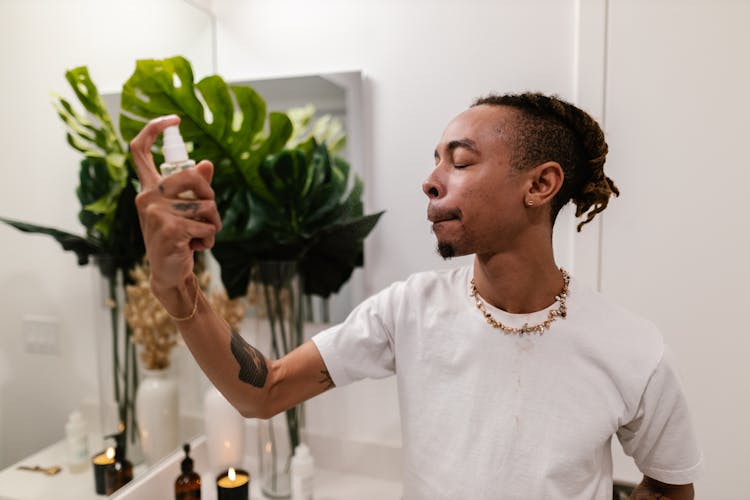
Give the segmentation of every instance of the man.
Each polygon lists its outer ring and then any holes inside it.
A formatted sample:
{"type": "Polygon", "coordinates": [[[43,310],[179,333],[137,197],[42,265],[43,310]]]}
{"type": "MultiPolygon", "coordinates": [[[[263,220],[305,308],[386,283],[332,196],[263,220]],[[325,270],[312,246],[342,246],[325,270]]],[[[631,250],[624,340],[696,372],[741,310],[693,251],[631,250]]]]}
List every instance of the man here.
{"type": "Polygon", "coordinates": [[[435,150],[435,167],[422,187],[429,200],[427,211],[442,257],[475,254],[473,265],[451,271],[418,273],[362,302],[344,323],[323,332],[280,360],[269,360],[230,329],[210,308],[192,277],[192,251],[210,248],[221,225],[210,186],[213,166],[205,160],[194,169],[163,179],[157,174],[149,150],[157,134],[179,120],[172,116],[150,122],[131,145],[144,191],[136,198],[152,271],[152,290],[179,325],[184,339],[203,370],[244,416],[266,418],[328,389],[368,377],[398,376],[404,455],[404,491],[406,499],[606,499],[612,494],[611,436],[616,434],[645,476],[631,498],[693,499],[693,481],[701,465],[684,398],[665,352],[662,337],[651,324],[619,308],[556,267],[552,249],[552,228],[559,209],[571,199],[587,222],[605,207],[617,188],[602,170],[608,148],[599,125],[583,111],[559,99],[538,94],[486,96],[450,122],[435,150]],[[199,197],[188,205],[177,196],[190,188],[199,197]]]}

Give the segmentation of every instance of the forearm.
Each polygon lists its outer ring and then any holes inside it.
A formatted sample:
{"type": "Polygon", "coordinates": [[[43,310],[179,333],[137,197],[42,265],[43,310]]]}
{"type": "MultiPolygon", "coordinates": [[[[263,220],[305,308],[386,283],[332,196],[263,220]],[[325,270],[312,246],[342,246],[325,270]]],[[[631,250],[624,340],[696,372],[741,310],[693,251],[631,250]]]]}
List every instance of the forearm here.
{"type": "Polygon", "coordinates": [[[645,475],[640,484],[634,489],[629,498],[631,500],[694,500],[694,489],[692,484],[682,485],[673,485],[660,482],[653,479],[645,475]]]}
{"type": "MultiPolygon", "coordinates": [[[[184,340],[198,364],[211,381],[225,396],[232,405],[245,417],[268,418],[324,391],[334,386],[317,349],[310,341],[296,349],[280,360],[269,360],[257,349],[249,344],[236,332],[212,309],[202,292],[198,291],[196,312],[190,319],[176,322],[184,340]]],[[[188,283],[185,289],[163,292],[158,295],[170,312],[191,314],[195,293],[188,283]]]]}
{"type": "Polygon", "coordinates": [[[267,386],[271,361],[266,359],[258,350],[248,345],[244,351],[255,356],[246,355],[236,347],[239,342],[244,342],[212,308],[201,291],[188,288],[184,290],[170,290],[160,292],[158,296],[169,313],[178,318],[189,316],[196,300],[195,313],[192,318],[175,322],[189,350],[199,366],[209,379],[238,411],[246,417],[255,417],[265,414],[268,395],[267,386]]]}

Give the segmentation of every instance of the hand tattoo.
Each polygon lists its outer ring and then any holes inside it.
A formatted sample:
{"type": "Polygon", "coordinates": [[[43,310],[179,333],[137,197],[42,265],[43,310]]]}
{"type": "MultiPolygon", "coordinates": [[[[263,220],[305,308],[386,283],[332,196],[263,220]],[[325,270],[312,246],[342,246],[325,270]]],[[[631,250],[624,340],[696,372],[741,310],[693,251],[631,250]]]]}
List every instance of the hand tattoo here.
{"type": "Polygon", "coordinates": [[[195,214],[200,207],[200,203],[194,202],[177,202],[172,205],[176,210],[185,212],[189,211],[195,214]]]}
{"type": "Polygon", "coordinates": [[[244,340],[237,331],[233,330],[230,345],[232,353],[240,366],[240,370],[238,376],[240,380],[258,388],[262,388],[265,384],[268,372],[268,368],[265,361],[263,354],[244,340]]]}
{"type": "Polygon", "coordinates": [[[324,391],[332,388],[336,386],[332,379],[328,370],[321,370],[320,372],[322,376],[322,378],[318,382],[325,385],[324,391]]]}

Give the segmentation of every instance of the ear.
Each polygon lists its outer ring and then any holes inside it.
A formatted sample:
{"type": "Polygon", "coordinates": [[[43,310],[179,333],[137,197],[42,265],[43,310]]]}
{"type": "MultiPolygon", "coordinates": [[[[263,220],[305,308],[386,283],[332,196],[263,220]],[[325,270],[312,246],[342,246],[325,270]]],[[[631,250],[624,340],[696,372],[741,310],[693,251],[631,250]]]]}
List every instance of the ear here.
{"type": "Polygon", "coordinates": [[[538,207],[548,205],[561,188],[564,180],[564,174],[562,168],[559,163],[552,161],[540,164],[529,171],[529,178],[528,188],[524,202],[529,207],[538,207]]]}

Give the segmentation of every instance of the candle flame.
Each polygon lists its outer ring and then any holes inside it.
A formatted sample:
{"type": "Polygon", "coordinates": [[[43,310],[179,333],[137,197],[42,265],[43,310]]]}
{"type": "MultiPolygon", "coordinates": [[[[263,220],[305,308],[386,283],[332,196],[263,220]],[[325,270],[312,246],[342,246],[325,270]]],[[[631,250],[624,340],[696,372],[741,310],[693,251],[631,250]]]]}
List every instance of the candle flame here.
{"type": "Polygon", "coordinates": [[[228,471],[228,477],[230,481],[235,481],[236,479],[236,473],[234,468],[230,467],[228,471]]]}
{"type": "Polygon", "coordinates": [[[115,451],[113,447],[109,447],[106,451],[106,457],[109,459],[113,459],[115,455],[115,451]]]}

